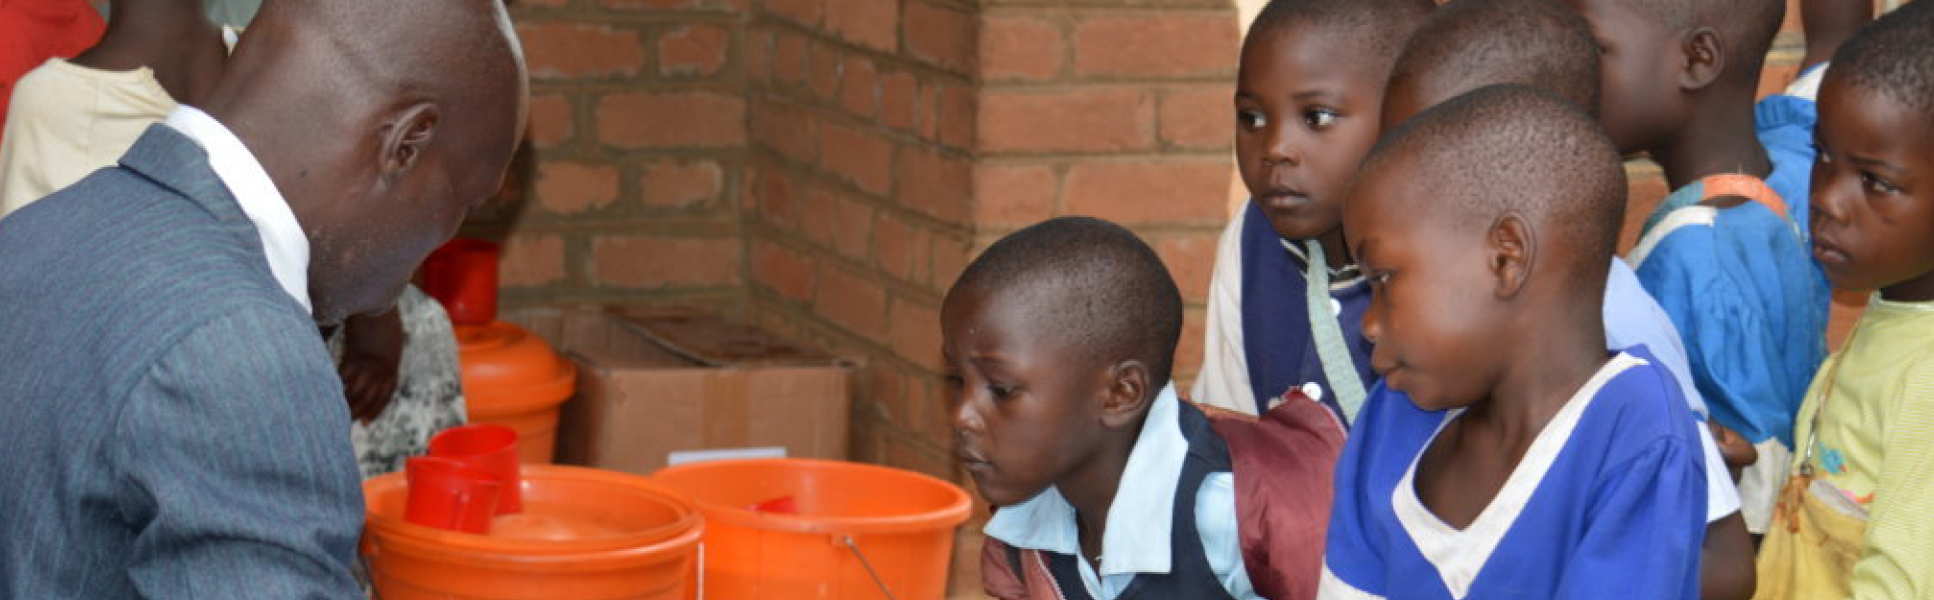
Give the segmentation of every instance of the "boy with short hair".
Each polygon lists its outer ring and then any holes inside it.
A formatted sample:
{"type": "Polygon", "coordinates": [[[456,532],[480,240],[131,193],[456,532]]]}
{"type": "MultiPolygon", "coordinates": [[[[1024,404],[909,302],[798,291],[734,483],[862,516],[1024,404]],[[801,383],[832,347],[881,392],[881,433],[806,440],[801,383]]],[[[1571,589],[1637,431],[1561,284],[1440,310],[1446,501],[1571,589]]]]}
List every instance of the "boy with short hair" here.
{"type": "Polygon", "coordinates": [[[1826,282],[1807,250],[1804,179],[1811,165],[1776,162],[1755,134],[1753,100],[1763,59],[1785,10],[1782,0],[1571,0],[1591,24],[1604,50],[1601,119],[1622,153],[1648,152],[1663,168],[1672,193],[1647,219],[1639,242],[1627,256],[1644,285],[1671,316],[1686,341],[1693,378],[1717,422],[1755,445],[1759,459],[1740,476],[1741,507],[1750,530],[1763,532],[1778,485],[1777,475],[1790,456],[1792,422],[1809,377],[1824,356],[1829,297],[1826,282]]]}
{"type": "Polygon", "coordinates": [[[1819,159],[1814,168],[1812,195],[1813,250],[1836,289],[1877,290],[1845,345],[1820,368],[1796,420],[1796,459],[1784,468],[1788,477],[1759,556],[1760,599],[1934,599],[1934,456],[1934,315],[1934,136],[1934,2],[1912,2],[1868,26],[1839,49],[1820,89],[1819,159]]]}
{"type": "MultiPolygon", "coordinates": [[[[1576,12],[1543,0],[1461,0],[1439,9],[1409,41],[1394,68],[1384,108],[1384,127],[1388,130],[1421,111],[1484,86],[1502,84],[1526,85],[1552,92],[1591,113],[1599,95],[1598,54],[1589,26],[1576,12]]],[[[1727,469],[1728,460],[1749,465],[1753,449],[1734,433],[1721,429],[1726,448],[1740,458],[1722,459],[1721,446],[1702,425],[1699,432],[1706,467],[1709,523],[1702,559],[1701,596],[1708,600],[1744,600],[1752,595],[1754,548],[1739,512],[1740,499],[1727,469]]],[[[1703,421],[1708,410],[1691,378],[1678,333],[1667,314],[1644,289],[1628,264],[1610,254],[1602,314],[1608,350],[1645,345],[1659,364],[1670,371],[1696,417],[1703,421]]]]}
{"type": "MultiPolygon", "coordinates": [[[[1238,509],[1230,446],[1201,411],[1178,398],[1169,376],[1182,321],[1180,293],[1157,255],[1131,232],[1102,220],[1073,217],[1050,220],[1002,238],[973,261],[946,295],[941,312],[946,379],[958,458],[996,512],[986,527],[982,577],[989,593],[1002,599],[1114,598],[1260,598],[1246,566],[1248,551],[1237,532],[1238,509]]],[[[1302,479],[1316,489],[1327,489],[1328,465],[1302,479]]],[[[1313,589],[1317,554],[1312,551],[1302,580],[1313,589]]],[[[1328,420],[1326,409],[1304,402],[1308,413],[1328,420]]],[[[1301,544],[1315,545],[1319,528],[1301,544]]],[[[1330,437],[1340,442],[1340,427],[1330,437]]]]}
{"type": "Polygon", "coordinates": [[[1264,7],[1252,25],[1242,48],[1235,101],[1236,151],[1243,182],[1253,196],[1221,236],[1208,299],[1204,364],[1192,392],[1193,401],[1253,414],[1264,412],[1291,388],[1301,389],[1349,420],[1373,377],[1368,365],[1369,347],[1358,328],[1369,294],[1347,251],[1340,223],[1342,195],[1360,160],[1379,134],[1378,118],[1386,76],[1403,42],[1434,7],[1429,0],[1274,0],[1264,7]]]}
{"type": "Polygon", "coordinates": [[[1588,115],[1564,100],[1522,85],[1484,88],[1425,111],[1386,136],[1370,154],[1345,205],[1345,224],[1374,292],[1363,330],[1376,345],[1373,362],[1384,380],[1371,395],[1337,466],[1335,503],[1326,546],[1322,598],[1696,598],[1707,500],[1697,427],[1672,377],[1643,346],[1607,353],[1601,311],[1608,256],[1615,243],[1626,184],[1619,156],[1588,115]]]}

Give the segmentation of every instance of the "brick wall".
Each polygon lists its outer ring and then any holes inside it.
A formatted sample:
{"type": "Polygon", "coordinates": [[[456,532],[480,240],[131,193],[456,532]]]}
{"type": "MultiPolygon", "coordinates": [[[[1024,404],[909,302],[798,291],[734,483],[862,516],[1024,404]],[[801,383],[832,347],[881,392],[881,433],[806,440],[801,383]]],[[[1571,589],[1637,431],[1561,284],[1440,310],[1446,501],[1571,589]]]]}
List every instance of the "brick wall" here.
{"type": "Polygon", "coordinates": [[[747,143],[743,35],[745,0],[516,0],[511,11],[525,50],[532,81],[531,125],[504,192],[471,217],[464,234],[507,241],[501,272],[506,305],[552,302],[661,300],[717,304],[731,308],[743,306],[744,246],[734,197],[744,178],[747,143]]]}
{"type": "Polygon", "coordinates": [[[1227,2],[1134,3],[1134,8],[1070,8],[1011,2],[928,0],[769,0],[755,4],[745,38],[750,141],[741,203],[752,311],[761,324],[867,359],[854,424],[853,458],[951,476],[949,425],[939,385],[937,312],[945,290],[977,249],[1020,226],[1059,214],[1093,214],[1129,223],[1151,239],[1170,261],[1191,302],[1183,372],[1192,373],[1199,359],[1201,303],[1230,181],[1229,134],[1224,120],[1235,51],[1236,17],[1227,2]]]}
{"type": "Polygon", "coordinates": [[[746,188],[739,195],[754,316],[764,325],[865,360],[854,417],[853,458],[949,476],[953,473],[948,420],[940,393],[938,308],[943,293],[966,262],[975,228],[970,203],[974,122],[974,7],[972,2],[940,0],[768,0],[755,3],[745,38],[750,139],[746,188]]]}

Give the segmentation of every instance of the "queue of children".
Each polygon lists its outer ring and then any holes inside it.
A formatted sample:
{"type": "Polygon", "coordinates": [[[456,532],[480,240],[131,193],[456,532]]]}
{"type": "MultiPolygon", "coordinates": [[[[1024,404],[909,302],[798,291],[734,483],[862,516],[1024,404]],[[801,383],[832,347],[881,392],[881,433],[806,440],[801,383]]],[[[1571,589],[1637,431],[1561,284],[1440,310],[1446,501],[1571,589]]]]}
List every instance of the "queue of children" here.
{"type": "Polygon", "coordinates": [[[1819,54],[1794,93],[1754,103],[1761,68],[1786,10],[1779,0],[1273,0],[1258,14],[1241,51],[1234,105],[1237,164],[1251,196],[1223,233],[1210,289],[1204,365],[1186,399],[1171,376],[1182,314],[1177,289],[1153,251],[1125,228],[1068,216],[1002,238],[967,268],[942,304],[942,341],[959,458],[995,511],[981,561],[987,591],[998,598],[1389,598],[1934,599],[1934,291],[1934,3],[1908,2],[1819,54]],[[1636,247],[1617,255],[1628,190],[1622,159],[1643,153],[1660,163],[1672,193],[1644,219],[1636,247]],[[1843,346],[1827,345],[1830,291],[1859,289],[1873,297],[1843,346]]]}

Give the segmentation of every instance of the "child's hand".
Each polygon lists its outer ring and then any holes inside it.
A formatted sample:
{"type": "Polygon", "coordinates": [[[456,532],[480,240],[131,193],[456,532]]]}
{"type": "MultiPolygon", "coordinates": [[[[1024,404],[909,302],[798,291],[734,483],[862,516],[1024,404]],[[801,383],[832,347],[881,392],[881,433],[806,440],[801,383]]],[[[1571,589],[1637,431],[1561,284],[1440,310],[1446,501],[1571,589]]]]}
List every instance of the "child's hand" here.
{"type": "Polygon", "coordinates": [[[383,315],[350,317],[344,324],[344,352],[339,369],[352,419],[366,423],[378,417],[392,401],[400,380],[399,367],[404,337],[399,311],[393,308],[383,315]]]}
{"type": "Polygon", "coordinates": [[[1709,427],[1722,458],[1726,464],[1734,483],[1738,483],[1742,469],[1756,462],[1758,458],[1757,450],[1740,434],[1714,421],[1709,421],[1709,427]]]}

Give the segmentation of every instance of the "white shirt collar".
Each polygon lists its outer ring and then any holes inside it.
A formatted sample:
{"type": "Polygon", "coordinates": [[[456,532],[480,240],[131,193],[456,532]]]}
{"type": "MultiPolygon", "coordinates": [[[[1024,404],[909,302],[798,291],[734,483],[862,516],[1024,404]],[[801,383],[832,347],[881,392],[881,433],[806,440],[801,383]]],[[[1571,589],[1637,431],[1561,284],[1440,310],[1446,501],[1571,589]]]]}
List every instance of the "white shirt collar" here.
{"type": "Polygon", "coordinates": [[[206,151],[211,168],[236,200],[240,208],[256,227],[272,274],[280,286],[307,311],[313,312],[307,285],[310,247],[306,235],[289,206],[263,167],[241,140],[225,126],[203,111],[184,104],[179,106],[166,118],[165,123],[197,143],[206,151]]]}
{"type": "MultiPolygon", "coordinates": [[[[1189,447],[1179,425],[1179,398],[1172,383],[1162,390],[1150,407],[1122,475],[1107,517],[1102,543],[1101,576],[1141,573],[1165,574],[1171,570],[1171,539],[1176,491],[1189,447]]],[[[1013,547],[1081,556],[1074,508],[1053,486],[1030,500],[997,510],[985,528],[986,534],[1013,547]]]]}

